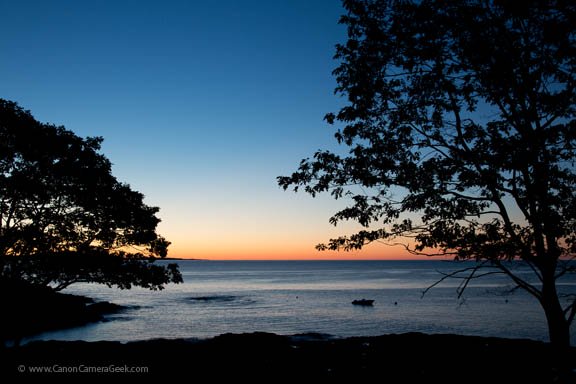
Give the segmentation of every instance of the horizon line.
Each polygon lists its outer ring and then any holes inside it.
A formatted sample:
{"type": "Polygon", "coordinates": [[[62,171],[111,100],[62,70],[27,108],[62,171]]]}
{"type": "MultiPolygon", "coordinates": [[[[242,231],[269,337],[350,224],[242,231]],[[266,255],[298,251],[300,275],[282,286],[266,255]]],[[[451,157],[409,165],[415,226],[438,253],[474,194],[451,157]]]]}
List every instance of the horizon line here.
{"type": "Polygon", "coordinates": [[[384,258],[380,259],[368,258],[359,258],[341,259],[337,258],[333,259],[319,258],[296,259],[292,258],[272,258],[268,259],[252,258],[195,258],[173,257],[168,257],[166,258],[158,258],[158,260],[193,261],[428,261],[432,260],[435,261],[455,261],[451,258],[449,259],[445,258],[429,257],[420,259],[412,258],[384,258]]]}

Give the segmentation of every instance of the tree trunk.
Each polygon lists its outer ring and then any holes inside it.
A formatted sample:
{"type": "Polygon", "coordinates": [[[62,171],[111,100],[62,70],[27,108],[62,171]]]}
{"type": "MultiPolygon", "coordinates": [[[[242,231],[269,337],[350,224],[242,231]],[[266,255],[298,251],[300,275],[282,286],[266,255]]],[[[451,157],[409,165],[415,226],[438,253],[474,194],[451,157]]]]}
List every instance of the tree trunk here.
{"type": "Polygon", "coordinates": [[[553,353],[558,375],[557,380],[558,383],[571,383],[574,378],[571,373],[570,348],[570,327],[559,300],[556,288],[555,280],[552,274],[550,279],[543,279],[541,304],[544,310],[546,316],[549,333],[549,338],[553,353]]]}
{"type": "Polygon", "coordinates": [[[544,310],[547,320],[550,342],[555,349],[564,349],[570,347],[570,331],[568,322],[560,305],[558,298],[554,298],[556,299],[550,298],[543,299],[543,304],[544,310]]]}
{"type": "Polygon", "coordinates": [[[556,283],[554,275],[552,273],[548,276],[544,276],[542,290],[541,304],[544,310],[547,320],[550,342],[555,349],[564,349],[570,347],[570,330],[568,321],[560,303],[556,287],[556,283]]]}

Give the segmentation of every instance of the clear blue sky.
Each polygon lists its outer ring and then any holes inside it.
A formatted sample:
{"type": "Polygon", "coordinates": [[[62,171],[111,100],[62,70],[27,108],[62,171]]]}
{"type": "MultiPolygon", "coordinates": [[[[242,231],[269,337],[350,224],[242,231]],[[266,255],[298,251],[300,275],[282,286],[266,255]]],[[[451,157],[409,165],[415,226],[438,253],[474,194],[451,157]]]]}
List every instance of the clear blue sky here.
{"type": "Polygon", "coordinates": [[[114,163],[113,174],[147,196],[147,203],[161,207],[159,231],[173,242],[171,256],[207,258],[384,257],[387,251],[368,251],[361,254],[318,254],[313,246],[352,227],[332,228],[327,219],[340,206],[327,198],[316,199],[281,191],[274,178],[295,171],[300,160],[318,149],[334,146],[333,129],[322,121],[324,113],[337,111],[343,101],[332,93],[336,84],[331,73],[337,64],[333,59],[335,44],[346,40],[345,28],[337,23],[343,11],[340,0],[196,1],[56,1],[0,0],[0,97],[18,102],[39,120],[62,125],[82,136],[104,136],[103,153],[114,163]]]}

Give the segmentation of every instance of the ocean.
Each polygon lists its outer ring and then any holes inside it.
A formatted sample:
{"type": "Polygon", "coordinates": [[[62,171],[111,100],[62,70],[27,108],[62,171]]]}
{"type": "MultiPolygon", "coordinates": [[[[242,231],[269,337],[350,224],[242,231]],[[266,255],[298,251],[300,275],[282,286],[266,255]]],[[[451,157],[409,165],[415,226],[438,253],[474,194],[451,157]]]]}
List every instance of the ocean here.
{"type": "MultiPolygon", "coordinates": [[[[63,291],[129,306],[126,311],[108,317],[106,321],[71,329],[44,333],[23,341],[40,340],[130,341],[161,338],[206,338],[225,333],[238,333],[260,331],[287,335],[317,333],[338,337],[365,336],[411,332],[440,333],[548,340],[545,317],[537,301],[519,289],[510,295],[509,279],[501,276],[490,276],[473,281],[459,300],[456,290],[461,280],[449,279],[422,296],[423,290],[441,278],[441,274],[462,268],[462,264],[435,260],[417,261],[215,261],[188,260],[177,261],[184,278],[184,284],[170,285],[160,292],[136,288],[121,290],[95,284],[76,284],[63,291]],[[350,304],[355,299],[374,299],[374,306],[359,306],[350,304]]],[[[561,289],[568,293],[576,293],[576,276],[571,276],[561,281],[561,289]]],[[[522,267],[516,272],[527,277],[531,272],[522,267]]],[[[576,329],[572,328],[572,344],[576,345],[576,329]]]]}

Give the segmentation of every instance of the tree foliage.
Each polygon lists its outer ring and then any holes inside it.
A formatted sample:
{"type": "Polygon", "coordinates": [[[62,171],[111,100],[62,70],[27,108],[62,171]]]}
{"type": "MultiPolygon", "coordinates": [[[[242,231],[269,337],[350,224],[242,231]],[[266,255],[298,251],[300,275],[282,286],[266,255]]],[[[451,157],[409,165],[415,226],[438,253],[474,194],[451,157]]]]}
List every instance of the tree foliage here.
{"type": "Polygon", "coordinates": [[[337,125],[336,140],[349,149],[347,154],[319,151],[311,158],[303,160],[295,174],[277,178],[283,188],[303,189],[313,196],[319,193],[329,193],[336,198],[345,198],[350,204],[330,218],[333,224],[353,219],[367,228],[354,234],[333,239],[318,249],[358,249],[373,241],[393,242],[403,238],[409,251],[417,254],[450,255],[459,260],[476,260],[480,264],[464,270],[470,278],[480,275],[478,266],[494,268],[494,272],[508,275],[516,285],[528,291],[540,301],[546,313],[552,342],[569,343],[569,325],[575,317],[576,303],[573,295],[561,305],[555,282],[561,276],[576,270],[570,261],[576,253],[575,147],[576,143],[576,6],[573,2],[545,1],[468,0],[408,1],[344,0],[347,13],[340,21],[348,27],[348,41],[337,46],[336,55],[339,65],[334,73],[338,82],[337,93],[347,97],[348,103],[337,112],[326,114],[327,123],[337,125]],[[515,273],[507,262],[519,259],[529,266],[537,278],[529,280],[515,273]]]}
{"type": "Polygon", "coordinates": [[[153,259],[165,257],[170,243],[156,233],[158,208],[148,206],[143,202],[144,196],[118,180],[111,174],[111,162],[99,152],[102,138],[97,137],[81,138],[63,127],[37,122],[32,115],[13,102],[0,99],[0,253],[2,257],[0,273],[3,277],[24,279],[37,284],[52,285],[60,289],[72,283],[80,281],[96,282],[126,288],[135,285],[157,289],[170,282],[180,282],[182,278],[175,265],[161,266],[152,263],[153,259]]]}

